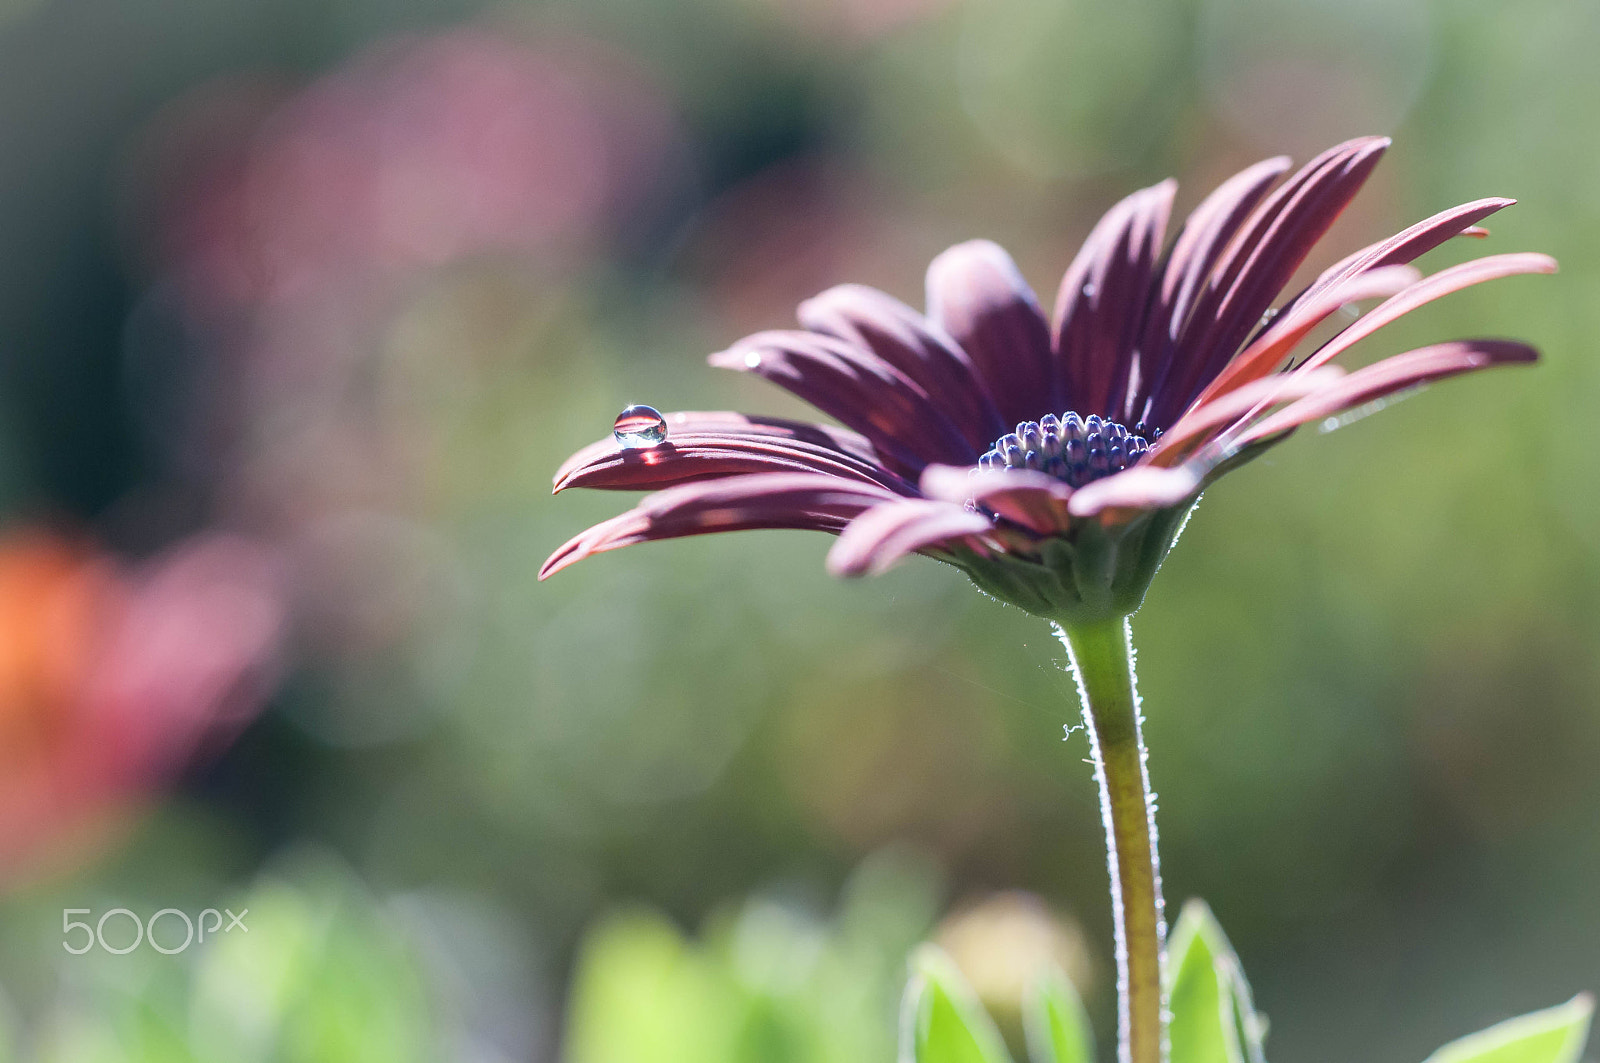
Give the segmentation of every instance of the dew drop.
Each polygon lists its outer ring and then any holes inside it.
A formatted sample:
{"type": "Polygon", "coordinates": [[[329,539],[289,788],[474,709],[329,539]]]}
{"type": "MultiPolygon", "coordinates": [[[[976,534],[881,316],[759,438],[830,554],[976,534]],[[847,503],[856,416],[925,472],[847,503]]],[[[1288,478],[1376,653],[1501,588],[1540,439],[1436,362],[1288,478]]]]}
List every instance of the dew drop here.
{"type": "Polygon", "coordinates": [[[617,416],[613,426],[614,437],[621,446],[628,449],[638,449],[654,447],[664,442],[667,437],[667,423],[662,414],[650,405],[629,405],[617,416]]]}
{"type": "Polygon", "coordinates": [[[1267,326],[1278,316],[1280,312],[1279,308],[1272,308],[1264,312],[1258,323],[1258,327],[1263,328],[1267,326]]]}
{"type": "Polygon", "coordinates": [[[1097,293],[1097,285],[1091,281],[1085,283],[1082,287],[1082,293],[1085,298],[1093,299],[1097,293]]]}
{"type": "Polygon", "coordinates": [[[744,362],[747,368],[753,369],[757,368],[761,365],[762,357],[760,353],[752,351],[745,354],[744,358],[744,362]]]}

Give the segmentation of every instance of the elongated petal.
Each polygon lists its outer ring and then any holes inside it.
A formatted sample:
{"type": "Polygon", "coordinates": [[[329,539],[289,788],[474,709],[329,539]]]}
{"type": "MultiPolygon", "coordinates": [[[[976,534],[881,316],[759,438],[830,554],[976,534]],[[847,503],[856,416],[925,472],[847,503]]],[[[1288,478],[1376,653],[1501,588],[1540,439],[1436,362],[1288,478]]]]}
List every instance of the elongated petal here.
{"type": "Polygon", "coordinates": [[[729,411],[678,411],[663,415],[668,423],[669,434],[682,431],[774,435],[832,446],[869,462],[877,462],[877,455],[870,442],[860,434],[838,426],[729,411]]]}
{"type": "Polygon", "coordinates": [[[1525,363],[1537,361],[1537,351],[1528,345],[1506,340],[1480,339],[1439,344],[1396,355],[1351,373],[1333,386],[1291,404],[1253,426],[1238,438],[1237,445],[1244,446],[1268,438],[1313,420],[1321,419],[1419,384],[1498,364],[1525,363]]]}
{"type": "Polygon", "coordinates": [[[838,533],[853,518],[870,507],[901,498],[884,488],[817,473],[763,473],[685,484],[646,497],[632,510],[580,533],[550,556],[539,571],[540,580],[591,555],[647,541],[720,532],[764,528],[808,529],[838,533]]]}
{"type": "Polygon", "coordinates": [[[669,433],[666,442],[654,447],[629,449],[610,436],[578,451],[562,465],[554,477],[554,493],[570,488],[638,490],[659,488],[719,476],[768,471],[816,471],[879,484],[904,493],[912,492],[908,481],[880,466],[866,439],[841,429],[773,418],[748,418],[738,414],[680,412],[667,415],[669,433]]]}
{"type": "Polygon", "coordinates": [[[1312,248],[1363,185],[1389,143],[1387,138],[1360,138],[1335,147],[1310,162],[1266,199],[1222,256],[1181,333],[1178,345],[1183,365],[1174,365],[1170,378],[1161,385],[1150,420],[1155,427],[1167,427],[1232,356],[1312,248]]]}
{"type": "Polygon", "coordinates": [[[1132,361],[1142,334],[1152,295],[1152,279],[1165,237],[1176,183],[1170,179],[1127,197],[1111,209],[1095,227],[1061,282],[1052,329],[1056,381],[1064,383],[1064,391],[1055,395],[1047,410],[1071,408],[1084,415],[1094,413],[1120,420],[1132,361]]]}
{"type": "Polygon", "coordinates": [[[574,487],[631,490],[654,490],[700,480],[763,472],[817,472],[881,485],[902,494],[912,494],[903,478],[889,471],[865,466],[842,454],[807,444],[756,437],[747,439],[725,436],[681,438],[647,450],[632,450],[615,447],[574,469],[557,487],[557,491],[574,487]]]}
{"type": "Polygon", "coordinates": [[[1350,277],[1326,289],[1286,312],[1221,371],[1195,400],[1194,406],[1207,404],[1244,384],[1267,377],[1280,367],[1293,350],[1317,326],[1345,305],[1374,298],[1392,296],[1418,281],[1421,275],[1410,266],[1391,266],[1350,277]]]}
{"type": "Polygon", "coordinates": [[[1220,349],[1232,351],[1255,324],[1296,269],[1360,189],[1389,145],[1388,137],[1359,138],[1329,150],[1284,185],[1257,214],[1256,224],[1239,242],[1238,253],[1223,274],[1228,280],[1214,314],[1205,316],[1198,341],[1213,340],[1220,349]]]}
{"type": "Polygon", "coordinates": [[[1202,284],[1211,273],[1218,259],[1243,222],[1272,185],[1292,165],[1288,156],[1277,156],[1252,165],[1219,185],[1187,218],[1165,266],[1160,294],[1160,306],[1166,312],[1159,324],[1175,339],[1202,284]]]}
{"type": "Polygon", "coordinates": [[[1323,272],[1294,302],[1300,302],[1355,274],[1392,265],[1409,263],[1457,235],[1486,236],[1487,232],[1475,223],[1514,203],[1512,199],[1493,197],[1466,203],[1439,213],[1413,225],[1395,235],[1361,249],[1323,272]]]}
{"type": "Polygon", "coordinates": [[[1140,386],[1130,393],[1126,407],[1128,424],[1144,420],[1149,414],[1148,402],[1152,387],[1167,379],[1180,332],[1202,285],[1238,229],[1267,191],[1290,166],[1289,158],[1280,156],[1261,161],[1223,182],[1188,216],[1164,265],[1157,301],[1147,320],[1145,338],[1141,345],[1143,361],[1140,386]]]}
{"type": "Polygon", "coordinates": [[[1188,464],[1168,469],[1146,464],[1139,464],[1121,472],[1086,485],[1075,492],[1068,504],[1071,515],[1078,518],[1090,518],[1112,509],[1147,510],[1177,505],[1194,495],[1201,487],[1202,473],[1188,464]]]}
{"type": "Polygon", "coordinates": [[[959,463],[975,461],[978,452],[931,401],[925,391],[898,370],[869,351],[817,333],[773,330],[745,337],[728,350],[709,357],[712,366],[756,373],[775,383],[866,437],[890,469],[913,476],[929,462],[959,463]]]}
{"type": "Polygon", "coordinates": [[[874,508],[852,521],[828,555],[828,569],[837,576],[852,576],[881,573],[908,555],[935,546],[965,541],[990,531],[992,524],[988,517],[957,504],[930,500],[903,500],[874,508]]]}
{"type": "Polygon", "coordinates": [[[1046,535],[1068,530],[1071,520],[1066,504],[1074,491],[1069,485],[1044,473],[1028,469],[982,470],[931,465],[922,475],[919,485],[923,494],[929,498],[961,504],[970,500],[1040,535],[1046,535]]]}
{"type": "Polygon", "coordinates": [[[1036,418],[1049,410],[1054,390],[1049,332],[1037,299],[1008,254],[998,245],[986,240],[975,240],[949,248],[934,259],[927,272],[927,312],[929,319],[946,333],[969,355],[1006,425],[1036,418]]]}
{"type": "Polygon", "coordinates": [[[1323,364],[1384,326],[1427,303],[1446,295],[1486,281],[1519,274],[1556,272],[1559,266],[1551,256],[1537,253],[1516,253],[1476,259],[1438,272],[1412,285],[1366,314],[1313,354],[1305,363],[1308,368],[1323,364]]]}
{"type": "Polygon", "coordinates": [[[933,403],[943,410],[972,446],[981,452],[1011,426],[1002,420],[970,358],[954,342],[936,332],[918,312],[882,292],[860,285],[839,285],[801,304],[798,315],[801,325],[810,330],[829,335],[872,351],[923,388],[933,403]]]}
{"type": "Polygon", "coordinates": [[[1306,372],[1277,374],[1242,385],[1211,401],[1191,409],[1152,447],[1148,461],[1159,466],[1171,466],[1178,463],[1185,455],[1204,445],[1214,432],[1228,427],[1247,415],[1274,405],[1307,397],[1334,385],[1344,377],[1344,371],[1337,366],[1326,365],[1306,372]]]}

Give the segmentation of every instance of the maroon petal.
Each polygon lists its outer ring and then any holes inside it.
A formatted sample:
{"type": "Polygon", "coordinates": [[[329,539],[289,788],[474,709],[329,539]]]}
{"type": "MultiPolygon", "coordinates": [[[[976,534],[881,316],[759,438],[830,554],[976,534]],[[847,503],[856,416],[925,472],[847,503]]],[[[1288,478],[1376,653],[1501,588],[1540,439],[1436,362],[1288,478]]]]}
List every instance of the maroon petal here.
{"type": "Polygon", "coordinates": [[[844,577],[881,573],[909,554],[935,547],[959,542],[975,546],[970,540],[991,530],[991,521],[982,514],[953,503],[928,500],[903,500],[874,508],[852,521],[829,553],[827,563],[830,572],[844,577]]]}
{"type": "Polygon", "coordinates": [[[815,332],[769,331],[746,337],[729,349],[709,357],[712,366],[758,373],[865,436],[890,469],[912,477],[930,462],[959,463],[975,461],[978,453],[920,386],[872,352],[815,332]]]}
{"type": "Polygon", "coordinates": [[[872,351],[918,384],[959,429],[969,443],[980,453],[1011,428],[999,415],[983,383],[966,353],[944,336],[938,335],[918,312],[879,290],[859,285],[839,285],[801,304],[798,315],[802,326],[872,351]]]}
{"type": "Polygon", "coordinates": [[[1051,333],[1057,382],[1064,384],[1064,394],[1056,394],[1048,410],[1072,409],[1084,415],[1094,413],[1120,420],[1133,358],[1143,331],[1152,290],[1152,278],[1163,243],[1176,185],[1171,179],[1130,195],[1111,209],[1098,223],[1062,279],[1051,333]]]}
{"type": "Polygon", "coordinates": [[[1335,147],[1310,162],[1264,201],[1218,262],[1181,333],[1177,346],[1183,360],[1157,393],[1150,421],[1156,427],[1167,427],[1233,355],[1312,248],[1363,185],[1389,143],[1387,138],[1360,138],[1335,147]]]}
{"type": "Polygon", "coordinates": [[[1494,197],[1471,202],[1449,209],[1413,225],[1402,232],[1354,253],[1323,272],[1294,302],[1298,303],[1353,275],[1390,265],[1409,263],[1457,235],[1485,236],[1488,232],[1474,224],[1513,203],[1512,199],[1494,197]]]}
{"type": "Polygon", "coordinates": [[[554,477],[554,493],[571,488],[626,489],[658,489],[721,476],[772,471],[813,471],[878,484],[904,494],[915,494],[907,480],[881,467],[864,437],[839,429],[778,419],[747,418],[737,414],[680,412],[667,415],[669,435],[665,443],[645,448],[625,448],[611,436],[582,449],[564,463],[554,477]]]}
{"type": "Polygon", "coordinates": [[[742,435],[749,434],[775,435],[832,446],[869,462],[877,462],[877,455],[870,442],[860,434],[841,427],[772,417],[751,415],[732,411],[680,411],[665,415],[670,433],[682,431],[717,432],[734,432],[742,435]]]}
{"type": "Polygon", "coordinates": [[[1198,468],[1186,465],[1168,469],[1146,464],[1139,464],[1121,472],[1086,485],[1075,492],[1068,504],[1071,515],[1078,518],[1089,518],[1114,510],[1141,511],[1168,507],[1179,504],[1194,495],[1201,487],[1202,475],[1198,468]]]}
{"type": "Polygon", "coordinates": [[[945,331],[969,355],[1006,425],[1033,419],[1053,410],[1054,388],[1049,332],[1037,299],[1008,254],[997,245],[987,240],[974,240],[947,249],[931,262],[926,277],[928,318],[945,331]]]}
{"type": "Polygon", "coordinates": [[[1338,383],[1346,375],[1338,366],[1326,365],[1306,371],[1273,375],[1240,386],[1210,401],[1192,408],[1151,448],[1147,462],[1160,466],[1174,466],[1187,454],[1204,445],[1214,431],[1228,427],[1246,416],[1280,403],[1294,401],[1312,395],[1338,383]]]}
{"type": "Polygon", "coordinates": [[[633,490],[654,490],[702,480],[765,472],[816,472],[884,486],[901,494],[914,494],[903,478],[886,470],[864,468],[835,453],[795,443],[778,443],[760,438],[745,440],[723,436],[681,438],[644,451],[617,448],[573,470],[556,490],[576,487],[633,490]]]}
{"type": "Polygon", "coordinates": [[[589,556],[646,541],[758,528],[789,528],[839,532],[850,520],[869,508],[901,497],[883,488],[816,473],[763,473],[686,484],[648,496],[634,509],[578,534],[549,557],[538,573],[541,580],[589,556]]]}
{"type": "Polygon", "coordinates": [[[1142,349],[1142,386],[1130,394],[1126,412],[1131,422],[1142,420],[1149,413],[1147,402],[1151,387],[1165,381],[1171,367],[1176,341],[1205,279],[1210,275],[1219,257],[1244,221],[1275,181],[1290,167],[1290,160],[1283,155],[1260,162],[1235,175],[1219,186],[1189,215],[1171,250],[1162,273],[1163,278],[1155,306],[1148,317],[1142,349]]]}
{"type": "Polygon", "coordinates": [[[1278,156],[1260,162],[1231,177],[1211,193],[1187,218],[1164,268],[1160,300],[1165,319],[1158,322],[1175,338],[1193,305],[1202,284],[1243,222],[1274,182],[1287,171],[1291,163],[1287,156],[1278,156]]]}
{"type": "Polygon", "coordinates": [[[1291,404],[1255,425],[1237,439],[1237,445],[1244,446],[1269,438],[1310,421],[1330,416],[1415,385],[1498,364],[1534,362],[1538,352],[1531,347],[1514,341],[1481,339],[1443,343],[1396,355],[1351,373],[1337,384],[1291,404]]]}
{"type": "Polygon", "coordinates": [[[972,501],[1007,519],[1040,535],[1047,535],[1067,530],[1072,523],[1066,504],[1074,492],[1070,486],[1044,473],[1028,469],[982,470],[944,466],[931,466],[924,471],[919,484],[922,493],[929,498],[961,504],[972,501]]]}
{"type": "Polygon", "coordinates": [[[1439,271],[1410,286],[1364,315],[1308,358],[1304,364],[1309,367],[1323,364],[1384,326],[1427,303],[1446,295],[1486,281],[1519,274],[1556,272],[1559,264],[1550,256],[1538,253],[1516,253],[1481,258],[1439,271]]]}
{"type": "Polygon", "coordinates": [[[1299,343],[1318,325],[1345,305],[1374,298],[1392,296],[1418,281],[1421,275],[1410,266],[1390,266],[1353,276],[1325,289],[1284,313],[1264,332],[1227,364],[1199,395],[1191,408],[1209,403],[1244,384],[1267,377],[1276,371],[1299,343]]]}

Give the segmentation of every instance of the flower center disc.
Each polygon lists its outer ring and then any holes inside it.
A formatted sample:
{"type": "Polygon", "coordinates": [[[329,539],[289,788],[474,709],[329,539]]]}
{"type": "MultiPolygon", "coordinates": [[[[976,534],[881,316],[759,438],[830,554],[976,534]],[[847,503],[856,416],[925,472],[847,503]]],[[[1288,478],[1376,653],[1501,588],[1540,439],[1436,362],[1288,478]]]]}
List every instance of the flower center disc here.
{"type": "Polygon", "coordinates": [[[1093,415],[1083,420],[1076,412],[1067,412],[1059,418],[1050,413],[1037,421],[1026,421],[1017,425],[1015,431],[999,438],[977,463],[981,469],[1027,468],[1052,475],[1075,488],[1120,471],[1135,463],[1149,448],[1149,440],[1119,423],[1093,415]]]}

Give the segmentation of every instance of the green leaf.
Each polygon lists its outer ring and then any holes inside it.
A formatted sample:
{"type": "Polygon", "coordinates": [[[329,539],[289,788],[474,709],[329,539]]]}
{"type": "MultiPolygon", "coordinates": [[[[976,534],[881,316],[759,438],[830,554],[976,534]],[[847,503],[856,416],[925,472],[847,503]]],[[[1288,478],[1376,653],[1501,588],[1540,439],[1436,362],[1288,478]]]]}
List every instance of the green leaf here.
{"type": "Polygon", "coordinates": [[[1217,955],[1216,962],[1231,994],[1234,1026],[1238,1042],[1248,1063],[1265,1063],[1264,1043],[1268,1027],[1267,1019],[1255,1011],[1252,992],[1236,954],[1218,926],[1217,932],[1225,949],[1217,955]]]}
{"type": "Polygon", "coordinates": [[[1505,1021],[1446,1045],[1429,1057],[1426,1063],[1575,1063],[1584,1048],[1595,1003],[1589,994],[1581,994],[1565,1004],[1505,1021]]]}
{"type": "Polygon", "coordinates": [[[1235,953],[1207,905],[1197,900],[1186,904],[1171,934],[1168,947],[1168,973],[1171,1017],[1170,1036],[1172,1063],[1264,1063],[1263,1048],[1266,1023],[1254,1010],[1251,992],[1235,953]]]}
{"type": "Polygon", "coordinates": [[[900,1063],[1011,1063],[998,1029],[950,958],[935,946],[922,945],[911,959],[912,974],[902,1005],[900,1063]]]}
{"type": "Polygon", "coordinates": [[[1025,997],[1023,1008],[1024,1031],[1031,1063],[1094,1063],[1092,1031],[1077,991],[1071,982],[1059,968],[1049,967],[1033,980],[1025,997]]]}
{"type": "Polygon", "coordinates": [[[568,1013],[565,1058],[575,1063],[727,1063],[738,1058],[738,1043],[745,1014],[744,1001],[722,971],[663,918],[645,910],[614,914],[588,932],[579,955],[568,1013]]]}
{"type": "Polygon", "coordinates": [[[209,938],[199,955],[184,1028],[195,1059],[279,1059],[310,1063],[412,1063],[428,1058],[433,1026],[427,1003],[429,990],[419,961],[356,878],[337,861],[308,853],[292,855],[232,907],[249,909],[249,935],[236,932],[209,938]]]}

